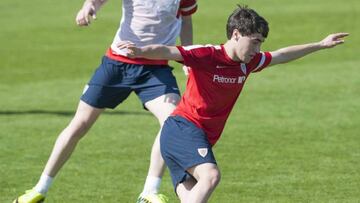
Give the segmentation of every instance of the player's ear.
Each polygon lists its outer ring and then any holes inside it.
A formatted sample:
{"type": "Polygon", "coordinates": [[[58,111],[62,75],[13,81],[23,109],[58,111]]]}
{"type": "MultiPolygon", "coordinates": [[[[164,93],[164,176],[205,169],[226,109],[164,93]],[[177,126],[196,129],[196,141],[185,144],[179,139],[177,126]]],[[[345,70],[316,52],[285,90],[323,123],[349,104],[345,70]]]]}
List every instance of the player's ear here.
{"type": "Polygon", "coordinates": [[[232,40],[238,41],[241,35],[239,31],[237,30],[239,29],[234,29],[232,35],[231,39],[234,39],[232,40]]]}

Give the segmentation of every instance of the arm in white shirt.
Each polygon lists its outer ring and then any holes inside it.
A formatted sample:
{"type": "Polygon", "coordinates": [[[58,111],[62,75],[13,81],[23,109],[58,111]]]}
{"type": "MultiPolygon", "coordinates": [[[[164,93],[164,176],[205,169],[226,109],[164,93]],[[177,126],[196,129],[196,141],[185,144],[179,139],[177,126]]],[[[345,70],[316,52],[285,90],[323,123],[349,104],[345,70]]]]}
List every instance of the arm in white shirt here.
{"type": "MultiPolygon", "coordinates": [[[[184,46],[188,45],[192,45],[193,43],[193,34],[192,19],[191,15],[187,16],[183,16],[182,19],[182,24],[180,36],[181,44],[184,46]]],[[[188,76],[190,67],[184,66],[182,68],[184,72],[185,75],[188,76]]]]}
{"type": "Polygon", "coordinates": [[[181,45],[185,46],[194,44],[193,43],[193,32],[192,19],[191,15],[187,16],[182,16],[182,21],[180,37],[181,45]]]}

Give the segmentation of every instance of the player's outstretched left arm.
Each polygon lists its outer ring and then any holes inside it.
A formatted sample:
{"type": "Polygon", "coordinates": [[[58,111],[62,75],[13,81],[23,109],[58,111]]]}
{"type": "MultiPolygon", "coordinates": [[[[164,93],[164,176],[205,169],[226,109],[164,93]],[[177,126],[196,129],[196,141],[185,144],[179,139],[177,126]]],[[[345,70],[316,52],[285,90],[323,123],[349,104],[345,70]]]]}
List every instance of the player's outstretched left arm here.
{"type": "Polygon", "coordinates": [[[268,65],[274,65],[282,63],[286,63],[296,59],[300,58],[309,54],[323,49],[330,48],[334,47],[345,42],[343,38],[349,35],[349,33],[334,33],[336,34],[331,34],[322,40],[318,42],[300,45],[296,45],[283,48],[280,49],[272,52],[270,52],[272,56],[272,60],[270,64],[268,65]]]}
{"type": "Polygon", "coordinates": [[[183,61],[183,58],[180,52],[176,46],[156,45],[158,44],[149,45],[142,47],[136,47],[133,43],[129,42],[120,42],[122,43],[118,44],[119,49],[127,49],[127,54],[126,56],[130,58],[144,58],[158,60],[168,60],[183,61]]]}

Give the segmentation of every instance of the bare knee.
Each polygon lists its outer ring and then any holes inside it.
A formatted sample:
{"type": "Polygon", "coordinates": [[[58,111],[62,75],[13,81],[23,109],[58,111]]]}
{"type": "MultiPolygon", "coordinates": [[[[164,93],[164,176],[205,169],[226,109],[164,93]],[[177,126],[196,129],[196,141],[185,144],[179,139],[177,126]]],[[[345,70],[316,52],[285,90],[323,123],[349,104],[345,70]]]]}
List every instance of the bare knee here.
{"type": "Polygon", "coordinates": [[[220,171],[216,169],[213,169],[209,171],[207,179],[210,188],[214,188],[219,184],[221,177],[220,171]]]}
{"type": "Polygon", "coordinates": [[[89,105],[82,101],[80,101],[75,115],[68,126],[65,128],[61,134],[61,137],[66,139],[71,142],[80,140],[86,133],[91,127],[98,117],[104,110],[105,109],[101,109],[93,107],[89,105]]]}
{"type": "Polygon", "coordinates": [[[80,140],[92,126],[92,123],[85,120],[82,120],[74,118],[62,133],[63,134],[69,138],[69,140],[76,141],[80,140]]]}

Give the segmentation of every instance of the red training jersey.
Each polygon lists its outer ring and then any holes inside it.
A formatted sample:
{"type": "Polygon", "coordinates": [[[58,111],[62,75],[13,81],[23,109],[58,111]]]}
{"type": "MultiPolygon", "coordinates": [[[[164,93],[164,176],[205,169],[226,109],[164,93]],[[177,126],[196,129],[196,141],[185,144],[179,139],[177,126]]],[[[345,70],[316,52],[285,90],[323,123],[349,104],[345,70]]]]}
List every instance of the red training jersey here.
{"type": "Polygon", "coordinates": [[[226,54],[223,45],[214,46],[210,45],[205,46],[194,45],[190,46],[177,46],[183,58],[184,65],[191,67],[188,78],[186,89],[179,104],[172,115],[178,115],[187,119],[203,130],[206,134],[210,143],[214,145],[220,137],[225,125],[227,119],[242,89],[244,84],[250,73],[260,71],[269,65],[272,59],[270,52],[263,52],[256,54],[248,64],[234,61],[226,54]]]}

